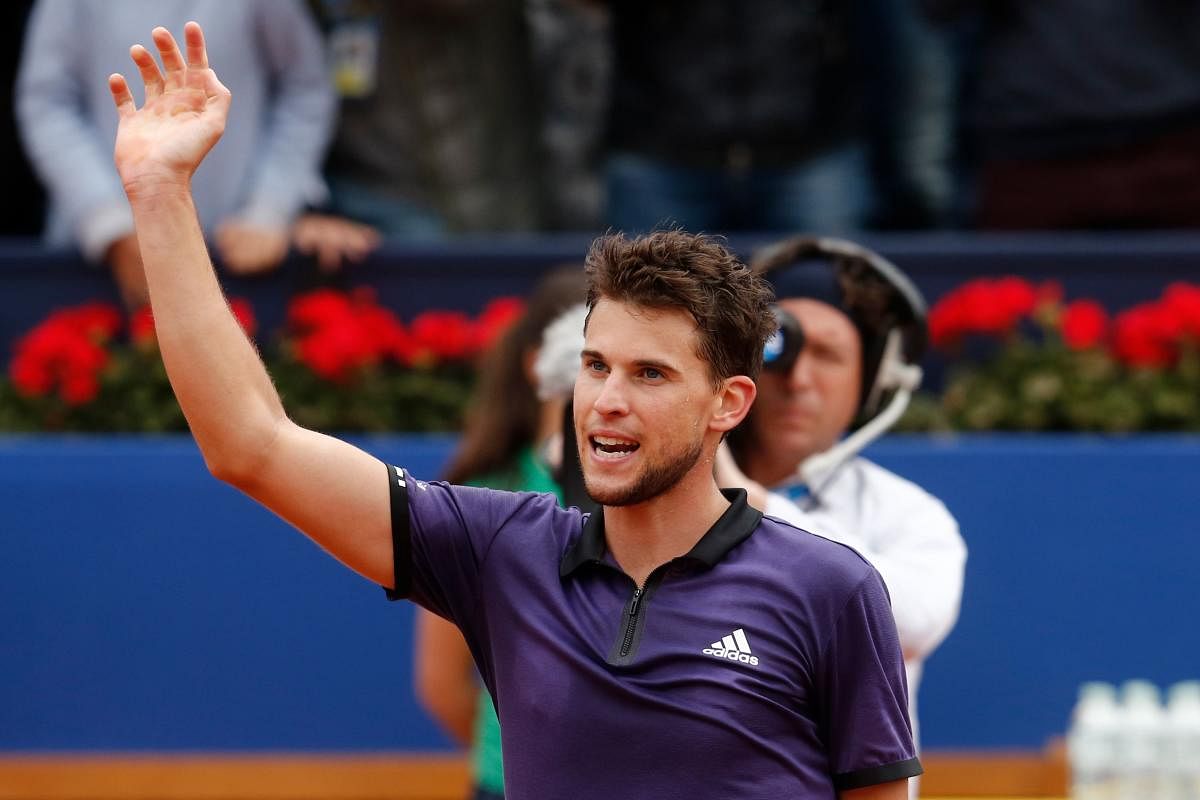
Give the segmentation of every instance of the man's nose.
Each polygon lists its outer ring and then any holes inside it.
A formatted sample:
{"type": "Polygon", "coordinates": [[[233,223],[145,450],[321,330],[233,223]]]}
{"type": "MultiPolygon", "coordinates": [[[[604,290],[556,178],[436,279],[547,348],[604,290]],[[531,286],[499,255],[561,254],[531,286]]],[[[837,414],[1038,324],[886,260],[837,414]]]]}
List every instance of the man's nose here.
{"type": "Polygon", "coordinates": [[[606,376],[593,405],[596,411],[604,415],[623,414],[628,412],[627,394],[624,380],[618,375],[611,373],[606,376]]]}

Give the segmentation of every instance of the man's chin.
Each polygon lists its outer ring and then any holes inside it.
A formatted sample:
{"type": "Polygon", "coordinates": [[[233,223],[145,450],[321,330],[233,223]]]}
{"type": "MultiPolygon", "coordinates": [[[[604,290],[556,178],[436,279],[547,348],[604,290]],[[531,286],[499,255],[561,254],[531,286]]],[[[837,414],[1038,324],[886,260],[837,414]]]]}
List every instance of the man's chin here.
{"type": "Polygon", "coordinates": [[[585,475],[584,483],[586,492],[591,500],[598,505],[610,507],[621,507],[639,504],[651,498],[645,496],[640,486],[635,483],[631,483],[623,485],[598,485],[597,483],[588,481],[585,475]]]}

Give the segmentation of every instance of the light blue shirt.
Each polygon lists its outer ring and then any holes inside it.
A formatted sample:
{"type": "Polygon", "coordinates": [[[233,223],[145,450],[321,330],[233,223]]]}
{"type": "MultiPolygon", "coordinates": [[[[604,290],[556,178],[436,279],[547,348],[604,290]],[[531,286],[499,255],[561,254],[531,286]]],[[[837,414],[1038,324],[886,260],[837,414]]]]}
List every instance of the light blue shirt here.
{"type": "Polygon", "coordinates": [[[127,75],[139,105],[143,98],[142,84],[128,52],[131,45],[140,42],[154,52],[150,31],[163,24],[181,41],[184,22],[195,19],[203,25],[211,65],[232,93],[233,105],[224,135],[194,175],[192,190],[201,222],[207,233],[230,217],[264,227],[285,227],[306,204],[324,199],[320,168],[334,119],[336,100],[327,74],[322,38],[305,5],[297,0],[121,0],[39,0],[30,18],[16,84],[16,109],[21,139],[48,193],[47,243],[58,246],[77,245],[92,259],[100,259],[113,241],[133,231],[132,219],[112,157],[118,119],[106,80],[113,71],[127,75]]]}

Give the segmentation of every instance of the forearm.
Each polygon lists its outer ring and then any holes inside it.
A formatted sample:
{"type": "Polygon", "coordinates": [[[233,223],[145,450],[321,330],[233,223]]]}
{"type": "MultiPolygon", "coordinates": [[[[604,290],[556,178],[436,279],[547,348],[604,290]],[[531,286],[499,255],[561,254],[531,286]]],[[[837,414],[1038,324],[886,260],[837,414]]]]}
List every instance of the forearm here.
{"type": "Polygon", "coordinates": [[[233,481],[252,472],[286,418],[279,398],[258,355],[230,311],[213,270],[192,201],[186,185],[130,190],[130,202],[155,316],[158,341],[171,384],[193,434],[212,472],[233,481]]]}
{"type": "Polygon", "coordinates": [[[475,672],[473,659],[459,629],[453,623],[422,609],[417,616],[417,634],[414,651],[414,683],[417,697],[423,708],[460,744],[469,745],[472,739],[480,689],[474,678],[475,672]]]}

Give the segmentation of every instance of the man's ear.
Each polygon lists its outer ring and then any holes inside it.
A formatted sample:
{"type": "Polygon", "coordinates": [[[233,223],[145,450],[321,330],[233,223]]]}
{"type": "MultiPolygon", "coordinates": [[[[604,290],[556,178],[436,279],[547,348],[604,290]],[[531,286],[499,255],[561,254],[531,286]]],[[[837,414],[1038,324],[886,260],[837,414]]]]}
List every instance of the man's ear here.
{"type": "Polygon", "coordinates": [[[710,429],[725,432],[733,429],[744,419],[753,404],[757,391],[756,384],[749,376],[739,375],[724,379],[714,400],[715,410],[709,425],[710,429]]]}

